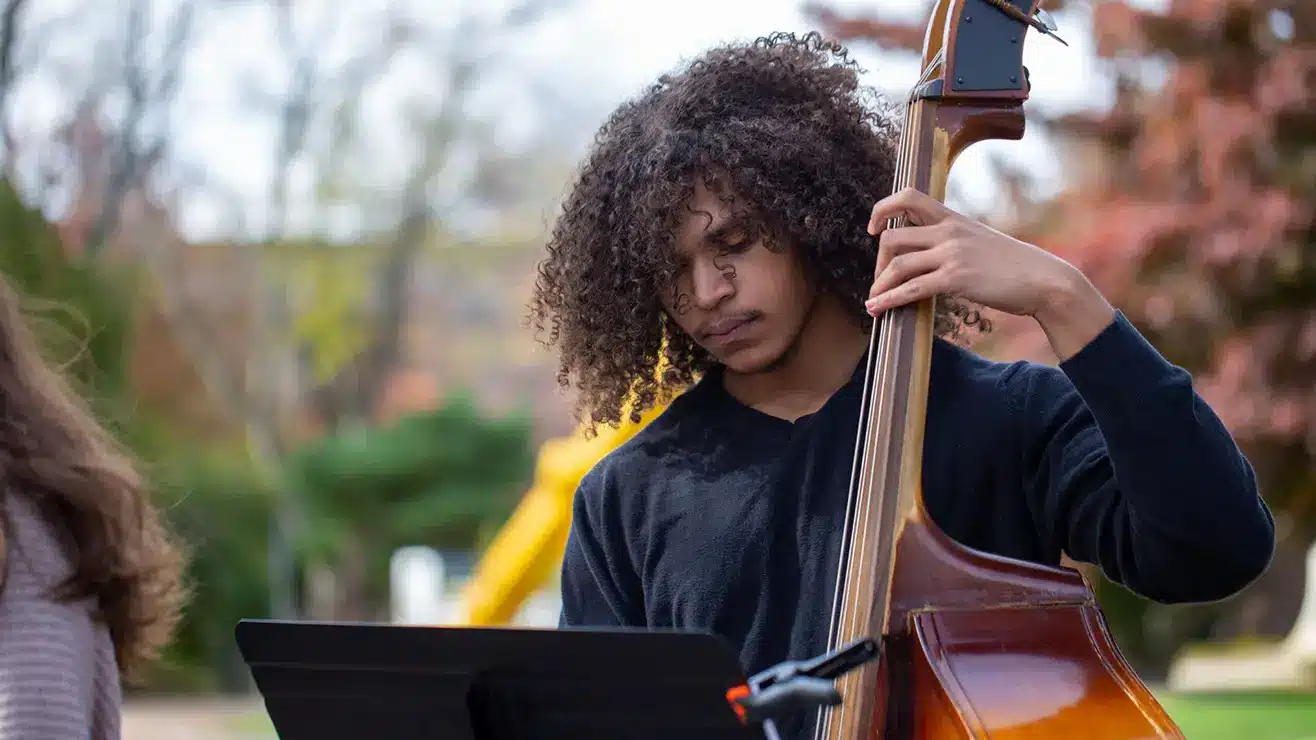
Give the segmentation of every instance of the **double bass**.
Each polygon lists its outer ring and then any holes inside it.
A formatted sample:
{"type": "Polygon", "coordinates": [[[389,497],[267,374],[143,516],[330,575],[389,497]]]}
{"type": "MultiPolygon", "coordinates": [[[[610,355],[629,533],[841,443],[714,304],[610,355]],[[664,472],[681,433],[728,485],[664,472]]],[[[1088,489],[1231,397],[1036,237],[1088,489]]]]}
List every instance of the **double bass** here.
{"type": "MultiPolygon", "coordinates": [[[[874,322],[829,641],[832,657],[815,661],[808,670],[839,673],[829,705],[817,710],[816,740],[864,740],[957,739],[1182,738],[1182,733],[1122,657],[1109,632],[1093,592],[1080,572],[994,556],[962,546],[943,533],[928,516],[921,497],[921,472],[935,299],[888,311],[874,322]],[[838,665],[864,651],[854,669],[838,665]]],[[[937,0],[924,40],[921,77],[909,96],[894,189],[912,187],[943,201],[951,164],[971,144],[992,139],[1019,140],[1024,132],[1023,105],[1031,89],[1022,56],[1024,36],[1031,27],[1049,35],[1055,30],[1036,0],[937,0]]]]}

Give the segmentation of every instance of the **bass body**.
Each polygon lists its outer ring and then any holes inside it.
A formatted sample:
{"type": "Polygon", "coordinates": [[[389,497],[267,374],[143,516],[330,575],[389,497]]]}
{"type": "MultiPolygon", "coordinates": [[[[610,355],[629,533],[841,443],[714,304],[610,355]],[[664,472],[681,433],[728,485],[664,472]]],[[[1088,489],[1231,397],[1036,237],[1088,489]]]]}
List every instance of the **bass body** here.
{"type": "MultiPolygon", "coordinates": [[[[1182,733],[1119,653],[1091,588],[1079,572],[992,556],[961,546],[935,527],[923,505],[920,483],[935,298],[884,312],[873,329],[829,641],[832,650],[867,638],[881,643],[881,658],[837,679],[842,703],[819,711],[816,740],[874,740],[953,739],[1030,740],[1182,738],[1182,733]]],[[[894,188],[914,188],[942,201],[952,163],[970,145],[987,139],[1021,139],[1029,81],[1022,59],[1023,38],[1030,27],[1048,33],[1054,28],[1039,17],[1038,0],[937,0],[925,37],[922,76],[909,95],[894,188]]]]}

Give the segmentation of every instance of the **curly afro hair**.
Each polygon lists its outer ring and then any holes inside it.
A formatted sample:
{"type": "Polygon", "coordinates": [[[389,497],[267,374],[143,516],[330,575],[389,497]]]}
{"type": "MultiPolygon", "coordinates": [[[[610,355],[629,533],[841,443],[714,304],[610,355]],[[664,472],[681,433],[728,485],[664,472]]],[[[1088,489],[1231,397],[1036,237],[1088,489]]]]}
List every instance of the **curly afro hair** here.
{"type": "MultiPolygon", "coordinates": [[[[660,298],[674,271],[673,244],[680,213],[700,178],[724,177],[742,210],[753,215],[769,246],[792,244],[821,289],[832,291],[855,307],[855,321],[872,326],[862,304],[872,284],[877,242],[865,230],[873,203],[892,192],[899,128],[873,91],[858,84],[860,71],[842,46],[811,33],[801,38],[782,32],[747,44],[719,46],[688,64],[679,74],[661,76],[641,97],[622,104],[602,126],[554,225],[530,305],[530,322],[546,345],[560,349],[559,382],[566,387],[574,377],[579,394],[578,416],[595,424],[617,424],[625,415],[637,423],[644,411],[695,381],[715,361],[679,329],[662,308],[660,298]]],[[[962,326],[980,323],[975,313],[958,301],[938,300],[937,334],[956,336],[962,326]]]]}

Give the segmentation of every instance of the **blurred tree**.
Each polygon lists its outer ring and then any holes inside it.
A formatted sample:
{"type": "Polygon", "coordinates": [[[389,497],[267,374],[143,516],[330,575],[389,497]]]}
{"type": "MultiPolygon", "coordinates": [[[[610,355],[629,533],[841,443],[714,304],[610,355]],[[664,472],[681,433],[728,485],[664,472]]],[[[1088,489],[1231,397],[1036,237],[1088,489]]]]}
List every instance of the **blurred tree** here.
{"type": "Polygon", "coordinates": [[[291,279],[286,286],[295,304],[304,307],[291,317],[290,335],[279,339],[305,348],[311,377],[316,385],[327,383],[354,357],[368,345],[370,338],[369,327],[363,316],[368,285],[363,276],[369,274],[372,266],[369,259],[362,259],[358,248],[311,245],[301,250],[304,257],[289,273],[291,279]]]}
{"type": "Polygon", "coordinates": [[[188,607],[169,647],[146,687],[147,692],[173,693],[247,690],[251,678],[233,639],[234,626],[243,618],[261,617],[269,613],[268,553],[266,532],[273,513],[277,483],[252,466],[241,450],[187,446],[161,458],[154,474],[158,501],[170,503],[167,510],[172,525],[190,549],[189,576],[191,591],[188,607]]]}
{"type": "Polygon", "coordinates": [[[120,405],[124,400],[126,369],[125,345],[132,331],[132,273],[127,270],[99,269],[96,265],[67,258],[56,231],[41,212],[24,204],[8,181],[0,179],[0,272],[21,294],[42,343],[97,407],[98,414],[114,423],[124,423],[128,409],[120,405]]]}
{"type": "Polygon", "coordinates": [[[521,414],[499,419],[484,419],[472,401],[459,395],[435,411],[404,416],[389,427],[344,429],[293,452],[287,467],[289,485],[299,491],[307,524],[297,545],[307,559],[332,565],[338,574],[335,611],[325,619],[386,619],[389,557],[396,548],[419,544],[448,549],[475,550],[479,534],[486,525],[504,521],[532,476],[533,458],[530,442],[531,421],[521,414]]]}
{"type": "MultiPolygon", "coordinates": [[[[1171,360],[1193,371],[1201,391],[1250,454],[1269,504],[1279,513],[1283,552],[1300,553],[1316,532],[1316,214],[1316,3],[1297,0],[1172,0],[1161,10],[1145,10],[1120,1],[1096,3],[1092,18],[1097,51],[1112,73],[1116,94],[1112,108],[1044,122],[1068,141],[1088,149],[1087,167],[1063,195],[1026,210],[1014,233],[1057,253],[1082,269],[1171,360]]],[[[1268,617],[1267,602],[1295,590],[1291,581],[1266,585],[1265,580],[1227,608],[1164,611],[1106,586],[1102,591],[1109,610],[1122,615],[1117,628],[1122,644],[1149,670],[1160,668],[1181,641],[1222,633],[1283,631],[1285,618],[1268,617]]],[[[846,40],[871,40],[894,50],[921,47],[921,26],[848,18],[817,8],[822,24],[846,40]]],[[[1014,332],[1019,323],[1004,322],[991,351],[1047,359],[1040,332],[1014,332]]],[[[1290,595],[1280,610],[1289,614],[1297,607],[1290,595]]]]}
{"type": "Polygon", "coordinates": [[[39,211],[24,204],[6,179],[0,179],[0,271],[21,295],[30,320],[49,357],[67,372],[98,414],[141,459],[145,473],[152,480],[154,497],[187,543],[191,554],[187,577],[193,592],[175,637],[148,683],[148,691],[242,686],[245,672],[233,649],[232,629],[239,617],[266,614],[268,606],[263,532],[271,510],[270,488],[234,453],[199,455],[185,431],[170,426],[153,408],[139,403],[128,382],[128,360],[134,348],[134,318],[143,307],[135,270],[69,255],[55,228],[39,211]]]}
{"type": "MultiPolygon", "coordinates": [[[[0,2],[0,136],[4,141],[4,171],[32,210],[0,193],[1,268],[27,279],[37,305],[50,300],[48,339],[85,379],[90,392],[153,468],[160,496],[195,547],[196,598],[173,654],[183,669],[194,661],[210,663],[238,616],[293,616],[296,572],[280,536],[266,543],[259,535],[274,520],[295,531],[295,518],[281,503],[282,459],[297,444],[295,420],[310,395],[325,429],[350,433],[366,425],[402,359],[402,334],[408,318],[408,277],[418,253],[471,199],[494,204],[506,189],[480,187],[495,168],[504,173],[520,167],[470,105],[477,82],[498,71],[513,35],[559,4],[551,0],[518,0],[493,13],[478,3],[438,18],[398,1],[361,7],[357,15],[275,0],[261,5],[182,0],[158,8],[149,0],[127,0],[106,13],[80,13],[87,0],[53,10],[18,0],[0,2]],[[240,214],[243,198],[177,155],[176,93],[188,80],[190,54],[226,13],[264,13],[274,19],[274,46],[288,61],[249,86],[244,104],[273,114],[276,131],[266,244],[213,244],[225,259],[201,258],[176,229],[166,201],[183,190],[233,202],[231,225],[242,240],[250,233],[240,214]],[[241,432],[248,449],[223,448],[199,455],[195,430],[168,426],[124,387],[143,356],[131,335],[145,326],[166,330],[170,338],[151,344],[181,351],[202,385],[190,395],[210,397],[241,432]],[[400,112],[382,119],[404,125],[392,167],[380,168],[381,132],[364,124],[379,111],[371,89],[400,74],[411,94],[400,112]],[[55,93],[66,114],[54,131],[10,130],[19,96],[29,84],[55,93]],[[288,203],[308,167],[320,196],[308,238],[289,235],[302,227],[288,203]],[[327,224],[342,223],[340,208],[362,221],[357,248],[340,249],[327,224]],[[60,241],[41,218],[41,208],[60,221],[60,241]],[[268,557],[269,572],[252,574],[249,565],[268,557]],[[263,600],[252,595],[252,588],[272,588],[263,600]],[[139,277],[150,279],[119,282],[111,274],[139,277]]],[[[440,536],[459,537],[451,525],[440,536]]]]}
{"type": "MultiPolygon", "coordinates": [[[[409,278],[421,249],[438,225],[458,215],[466,189],[498,148],[468,105],[475,86],[498,67],[500,46],[558,4],[552,0],[520,0],[493,14],[477,3],[436,23],[398,1],[341,12],[278,0],[263,5],[273,23],[274,50],[286,60],[279,73],[246,79],[245,104],[273,115],[276,133],[263,249],[251,250],[250,309],[240,361],[214,342],[213,320],[187,288],[195,286],[185,240],[175,231],[132,222],[128,215],[147,212],[156,220],[168,220],[152,198],[161,191],[198,184],[212,195],[227,195],[204,177],[188,177],[189,167],[172,159],[170,109],[196,31],[205,29],[204,13],[246,12],[248,8],[203,0],[179,0],[167,16],[164,34],[148,33],[149,0],[130,0],[110,48],[122,54],[100,59],[72,121],[61,134],[61,184],[77,184],[69,240],[95,256],[121,246],[122,256],[142,261],[154,279],[150,285],[172,338],[188,355],[208,393],[242,430],[254,463],[273,476],[292,447],[309,397],[324,429],[369,422],[390,377],[402,362],[404,329],[409,317],[409,278]],[[389,120],[402,121],[401,177],[381,171],[378,132],[361,130],[372,109],[365,99],[400,64],[420,59],[420,72],[407,80],[416,91],[389,120]],[[326,234],[342,212],[362,223],[354,239],[375,253],[369,260],[331,265],[344,254],[326,234]],[[292,236],[302,226],[290,206],[302,170],[308,167],[320,202],[314,204],[309,238],[292,236]],[[127,112],[111,121],[101,112],[123,102],[127,112]],[[464,154],[476,154],[475,174],[464,154]]],[[[288,618],[297,614],[296,573],[284,535],[299,528],[297,501],[281,496],[269,548],[274,615],[288,618]]]]}
{"type": "Polygon", "coordinates": [[[14,78],[17,64],[16,42],[19,36],[19,27],[25,14],[27,0],[6,0],[0,8],[0,144],[3,144],[5,152],[3,171],[6,177],[12,178],[14,171],[13,157],[9,155],[14,146],[14,140],[10,125],[7,102],[14,78]]]}

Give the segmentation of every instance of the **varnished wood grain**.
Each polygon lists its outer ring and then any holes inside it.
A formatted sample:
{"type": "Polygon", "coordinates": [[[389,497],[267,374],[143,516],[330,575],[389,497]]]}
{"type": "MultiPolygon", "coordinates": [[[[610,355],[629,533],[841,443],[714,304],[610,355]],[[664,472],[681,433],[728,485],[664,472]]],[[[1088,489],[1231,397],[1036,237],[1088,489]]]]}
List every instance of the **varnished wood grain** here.
{"type": "Polygon", "coordinates": [[[1132,739],[1173,737],[1179,734],[1162,708],[1116,655],[1105,631],[1095,627],[1101,620],[1094,605],[1064,605],[1041,607],[929,611],[913,614],[913,657],[923,678],[915,689],[913,737],[922,740],[949,738],[990,738],[994,740],[1052,740],[1056,738],[1132,739]]]}
{"type": "Polygon", "coordinates": [[[898,570],[889,636],[892,661],[907,665],[886,687],[884,733],[870,736],[890,739],[991,738],[995,740],[1031,740],[1043,738],[1178,738],[1183,737],[1158,702],[1120,656],[1089,586],[1077,570],[1033,564],[978,552],[961,545],[918,517],[906,524],[897,548],[898,570]]]}

